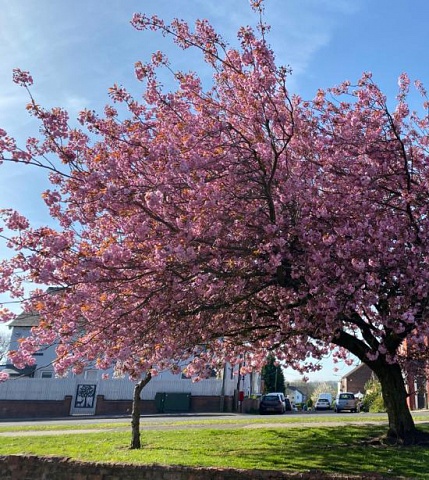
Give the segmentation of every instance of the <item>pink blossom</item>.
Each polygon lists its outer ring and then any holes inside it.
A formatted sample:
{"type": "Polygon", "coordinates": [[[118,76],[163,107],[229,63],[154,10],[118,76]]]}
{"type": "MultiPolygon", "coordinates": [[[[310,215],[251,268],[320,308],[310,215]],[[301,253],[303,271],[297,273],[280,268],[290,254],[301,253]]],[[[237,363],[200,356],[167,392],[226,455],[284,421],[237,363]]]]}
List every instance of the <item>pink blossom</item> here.
{"type": "Polygon", "coordinates": [[[17,68],[13,70],[13,80],[16,84],[27,87],[31,86],[33,84],[33,80],[29,72],[28,71],[24,71],[17,68]]]}

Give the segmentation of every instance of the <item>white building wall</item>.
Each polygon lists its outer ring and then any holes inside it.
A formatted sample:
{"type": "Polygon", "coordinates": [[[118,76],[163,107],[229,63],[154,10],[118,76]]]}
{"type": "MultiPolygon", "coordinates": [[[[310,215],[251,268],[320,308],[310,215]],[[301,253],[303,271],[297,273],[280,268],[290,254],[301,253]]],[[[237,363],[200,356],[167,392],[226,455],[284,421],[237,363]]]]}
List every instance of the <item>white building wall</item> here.
{"type": "MultiPolygon", "coordinates": [[[[127,378],[102,380],[103,373],[113,374],[113,369],[102,371],[89,367],[82,375],[59,379],[54,377],[53,363],[56,357],[55,352],[55,346],[50,346],[41,350],[35,355],[36,367],[33,378],[12,378],[0,384],[0,400],[62,400],[67,395],[74,396],[78,384],[96,384],[96,395],[104,395],[106,400],[121,400],[132,399],[134,383],[127,378]],[[42,378],[51,374],[53,378],[42,378]]],[[[256,393],[260,393],[260,375],[256,373],[243,376],[237,374],[238,367],[227,365],[221,373],[219,378],[206,379],[196,382],[167,371],[161,373],[152,379],[142,392],[141,399],[150,400],[155,398],[156,393],[191,393],[191,395],[214,396],[233,396],[236,390],[243,391],[246,396],[256,393]]],[[[29,327],[22,327],[14,326],[12,330],[9,350],[17,350],[19,345],[19,339],[28,336],[30,331],[29,327]]]]}
{"type": "MultiPolygon", "coordinates": [[[[79,384],[89,384],[96,385],[96,395],[104,395],[106,400],[125,400],[132,399],[134,386],[134,382],[126,378],[102,380],[100,376],[102,372],[96,371],[98,377],[94,378],[85,374],[68,378],[13,378],[0,384],[0,400],[62,400],[67,395],[75,395],[76,389],[79,384]]],[[[194,382],[179,375],[174,375],[169,372],[164,372],[147,383],[140,397],[145,400],[153,400],[157,392],[168,393],[188,393],[192,395],[213,396],[232,396],[237,386],[237,376],[217,379],[213,378],[194,382]]],[[[250,376],[246,376],[245,384],[250,381],[250,376]]],[[[243,390],[247,396],[249,391],[243,390]]]]}
{"type": "Polygon", "coordinates": [[[73,395],[76,389],[76,386],[78,382],[76,378],[70,379],[45,379],[17,378],[0,383],[0,400],[63,400],[66,395],[73,395]]]}

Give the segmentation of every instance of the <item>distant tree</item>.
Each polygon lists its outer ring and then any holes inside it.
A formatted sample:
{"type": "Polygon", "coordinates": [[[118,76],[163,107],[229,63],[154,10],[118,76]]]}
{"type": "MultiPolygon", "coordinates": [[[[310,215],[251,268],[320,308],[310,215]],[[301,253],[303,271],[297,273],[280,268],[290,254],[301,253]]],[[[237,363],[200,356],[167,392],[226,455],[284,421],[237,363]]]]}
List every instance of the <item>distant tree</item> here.
{"type": "Polygon", "coordinates": [[[303,392],[304,392],[307,398],[313,398],[313,392],[317,389],[322,385],[330,386],[329,387],[328,391],[332,390],[337,391],[337,382],[333,381],[294,381],[293,385],[303,392]]]}
{"type": "Polygon", "coordinates": [[[335,398],[337,391],[335,384],[335,382],[325,382],[321,383],[318,383],[313,392],[311,398],[315,404],[318,398],[321,393],[327,393],[331,394],[333,399],[335,398]]]}
{"type": "Polygon", "coordinates": [[[285,393],[285,380],[283,372],[280,363],[279,365],[274,356],[270,355],[268,358],[266,365],[262,369],[262,379],[264,383],[264,393],[276,392],[280,392],[285,393]]]}
{"type": "Polygon", "coordinates": [[[383,398],[381,384],[377,378],[373,377],[365,384],[365,396],[362,403],[362,410],[371,412],[376,413],[382,412],[386,412],[386,409],[383,398]]]}

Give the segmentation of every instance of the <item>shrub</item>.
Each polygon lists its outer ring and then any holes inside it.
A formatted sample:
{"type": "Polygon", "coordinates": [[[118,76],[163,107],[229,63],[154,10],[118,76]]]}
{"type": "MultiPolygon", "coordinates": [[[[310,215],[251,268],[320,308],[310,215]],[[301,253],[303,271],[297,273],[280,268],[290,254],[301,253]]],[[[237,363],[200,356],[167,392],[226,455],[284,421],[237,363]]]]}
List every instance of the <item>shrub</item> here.
{"type": "Polygon", "coordinates": [[[366,383],[365,388],[366,393],[362,403],[361,409],[365,411],[373,413],[377,413],[386,412],[384,401],[382,395],[381,385],[377,378],[372,378],[366,383]]]}

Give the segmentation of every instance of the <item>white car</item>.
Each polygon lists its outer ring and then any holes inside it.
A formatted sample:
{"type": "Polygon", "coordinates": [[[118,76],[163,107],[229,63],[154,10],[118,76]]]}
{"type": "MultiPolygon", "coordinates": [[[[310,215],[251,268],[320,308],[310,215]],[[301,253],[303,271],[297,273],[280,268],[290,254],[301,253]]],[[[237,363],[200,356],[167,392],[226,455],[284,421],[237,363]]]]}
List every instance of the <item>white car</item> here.
{"type": "Polygon", "coordinates": [[[349,411],[353,413],[356,413],[360,411],[359,405],[359,401],[352,392],[344,392],[337,395],[335,405],[335,413],[339,413],[343,411],[349,411]]]}
{"type": "Polygon", "coordinates": [[[324,398],[319,398],[316,403],[315,405],[315,409],[316,411],[321,410],[329,410],[331,409],[331,405],[328,399],[324,398]]]}

